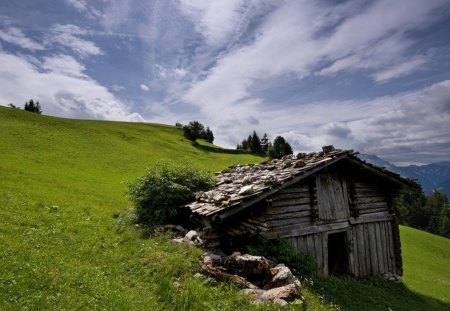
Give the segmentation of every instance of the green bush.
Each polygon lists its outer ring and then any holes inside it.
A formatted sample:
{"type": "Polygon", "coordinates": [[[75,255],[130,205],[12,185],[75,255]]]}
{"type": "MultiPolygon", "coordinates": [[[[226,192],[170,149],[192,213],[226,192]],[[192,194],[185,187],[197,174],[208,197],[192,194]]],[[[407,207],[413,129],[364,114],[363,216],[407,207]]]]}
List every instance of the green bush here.
{"type": "Polygon", "coordinates": [[[317,269],[314,258],[308,254],[302,253],[297,250],[284,239],[268,240],[262,238],[258,238],[253,241],[247,246],[245,251],[253,255],[263,256],[277,263],[282,263],[289,267],[296,275],[304,278],[318,275],[317,274],[317,269]]]}
{"type": "Polygon", "coordinates": [[[188,163],[177,164],[169,162],[162,161],[154,164],[149,167],[145,175],[139,178],[129,186],[128,194],[136,210],[137,217],[137,221],[143,224],[150,225],[156,225],[171,222],[179,222],[185,215],[181,206],[195,199],[195,192],[209,190],[214,184],[214,178],[209,172],[199,169],[188,163]]]}

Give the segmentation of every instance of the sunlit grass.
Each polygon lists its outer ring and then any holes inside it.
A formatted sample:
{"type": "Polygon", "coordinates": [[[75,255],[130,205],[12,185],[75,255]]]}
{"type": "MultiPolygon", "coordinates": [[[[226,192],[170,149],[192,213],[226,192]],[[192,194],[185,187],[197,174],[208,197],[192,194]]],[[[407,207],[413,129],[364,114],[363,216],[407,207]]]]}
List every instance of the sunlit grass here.
{"type": "MultiPolygon", "coordinates": [[[[142,175],[149,164],[158,160],[187,161],[215,172],[231,164],[257,162],[265,159],[247,154],[239,155],[205,151],[194,146],[182,136],[182,130],[176,127],[152,124],[73,120],[56,118],[0,107],[0,310],[72,310],[76,309],[127,310],[273,310],[277,307],[252,305],[232,284],[214,284],[210,279],[193,277],[198,270],[201,251],[193,247],[176,245],[166,236],[157,236],[144,239],[142,230],[134,227],[126,217],[130,204],[125,195],[127,183],[142,175]]],[[[333,278],[317,281],[304,290],[309,310],[331,310],[338,305],[347,310],[387,310],[387,306],[395,306],[394,310],[444,309],[448,307],[449,253],[448,240],[407,228],[401,228],[406,286],[389,283],[382,280],[356,280],[349,278],[333,278]],[[432,297],[447,302],[446,306],[432,297]]]]}

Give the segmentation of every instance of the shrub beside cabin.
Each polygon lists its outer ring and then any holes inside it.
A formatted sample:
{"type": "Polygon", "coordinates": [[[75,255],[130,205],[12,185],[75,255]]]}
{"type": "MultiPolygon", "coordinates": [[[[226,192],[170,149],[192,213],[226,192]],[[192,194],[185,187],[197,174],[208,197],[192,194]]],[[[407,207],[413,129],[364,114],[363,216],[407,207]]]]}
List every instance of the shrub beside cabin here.
{"type": "Polygon", "coordinates": [[[402,261],[398,222],[393,209],[392,200],[404,189],[420,187],[414,181],[400,177],[399,175],[360,160],[352,150],[336,150],[331,146],[325,146],[322,152],[285,157],[281,160],[274,160],[260,164],[231,167],[217,174],[218,182],[213,190],[200,194],[195,202],[188,204],[193,220],[205,226],[205,239],[211,243],[218,242],[213,237],[237,239],[244,237],[259,235],[268,239],[284,238],[299,251],[308,253],[315,258],[319,270],[323,275],[338,274],[347,274],[357,276],[377,275],[386,273],[402,275],[402,261]]]}

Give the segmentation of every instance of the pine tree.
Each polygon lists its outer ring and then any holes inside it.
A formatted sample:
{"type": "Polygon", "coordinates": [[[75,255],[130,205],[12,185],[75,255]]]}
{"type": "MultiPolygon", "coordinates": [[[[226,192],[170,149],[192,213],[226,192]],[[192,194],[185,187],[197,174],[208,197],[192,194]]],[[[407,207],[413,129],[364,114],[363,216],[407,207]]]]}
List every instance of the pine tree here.
{"type": "Polygon", "coordinates": [[[250,148],[252,153],[254,153],[258,154],[262,153],[262,151],[261,142],[259,137],[256,132],[257,131],[253,131],[253,133],[251,137],[250,148]]]}
{"type": "Polygon", "coordinates": [[[264,133],[263,137],[261,139],[261,144],[262,150],[266,153],[267,153],[269,144],[269,140],[267,134],[268,133],[264,133]]]}
{"type": "Polygon", "coordinates": [[[24,108],[25,111],[28,111],[39,114],[42,114],[42,109],[40,103],[37,101],[35,104],[34,102],[31,98],[29,101],[25,103],[24,108]]]}

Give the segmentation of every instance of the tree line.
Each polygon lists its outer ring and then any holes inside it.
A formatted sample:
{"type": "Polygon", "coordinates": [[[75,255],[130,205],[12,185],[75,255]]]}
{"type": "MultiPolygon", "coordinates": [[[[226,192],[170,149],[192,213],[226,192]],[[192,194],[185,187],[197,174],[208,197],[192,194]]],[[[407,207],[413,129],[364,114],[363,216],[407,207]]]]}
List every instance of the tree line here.
{"type": "Polygon", "coordinates": [[[191,141],[194,142],[198,139],[202,139],[210,143],[213,143],[214,139],[214,135],[212,131],[208,126],[205,129],[204,125],[197,121],[191,121],[188,125],[184,125],[184,126],[180,123],[177,122],[176,125],[178,127],[182,127],[184,136],[191,141]]]}
{"type": "MultiPolygon", "coordinates": [[[[27,111],[39,114],[42,114],[42,108],[39,102],[39,101],[34,102],[31,98],[29,101],[24,104],[24,110],[27,111]]],[[[15,106],[15,105],[11,103],[8,105],[12,108],[16,109],[20,109],[20,107],[15,106]]]]}
{"type": "Polygon", "coordinates": [[[435,234],[445,237],[450,238],[450,207],[448,197],[443,193],[436,191],[426,197],[421,191],[417,191],[404,194],[394,200],[394,205],[401,224],[402,224],[435,234]]]}
{"type": "Polygon", "coordinates": [[[276,137],[273,142],[269,141],[267,133],[264,133],[261,139],[255,131],[252,132],[254,133],[250,135],[239,144],[237,145],[236,149],[241,150],[246,150],[251,153],[269,156],[270,158],[275,159],[279,159],[286,155],[290,155],[293,154],[293,150],[291,146],[284,137],[280,136],[276,137]]]}

